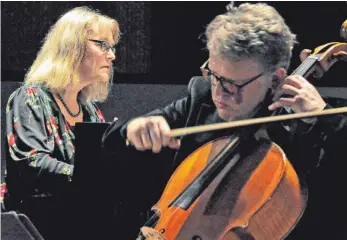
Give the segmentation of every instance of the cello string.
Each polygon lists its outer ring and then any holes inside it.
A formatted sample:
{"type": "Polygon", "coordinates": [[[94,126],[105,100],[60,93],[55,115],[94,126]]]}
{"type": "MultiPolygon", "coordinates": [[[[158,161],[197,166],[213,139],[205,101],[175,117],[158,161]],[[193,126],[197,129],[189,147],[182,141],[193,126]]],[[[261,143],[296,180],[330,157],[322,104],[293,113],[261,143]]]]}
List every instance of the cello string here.
{"type": "Polygon", "coordinates": [[[301,68],[303,68],[307,69],[307,67],[305,67],[305,66],[309,60],[311,58],[309,57],[302,63],[301,63],[299,67],[293,71],[291,75],[295,75],[300,69],[301,68]]]}
{"type": "MultiPolygon", "coordinates": [[[[173,204],[172,203],[176,200],[180,194],[182,195],[178,198],[180,199],[184,199],[186,198],[185,196],[190,194],[190,191],[186,191],[190,184],[194,182],[199,175],[201,173],[206,169],[206,166],[213,163],[214,157],[212,160],[208,160],[208,162],[201,172],[198,175],[184,186],[184,190],[183,190],[172,199],[170,199],[168,206],[173,205],[169,208],[165,208],[164,211],[160,212],[161,215],[168,215],[168,218],[170,218],[176,214],[178,212],[177,211],[181,209],[180,207],[173,204]],[[166,214],[170,209],[171,207],[175,207],[175,208],[170,214],[166,214]]],[[[160,218],[158,217],[156,221],[153,221],[153,218],[157,217],[155,216],[156,214],[154,213],[151,218],[150,218],[146,221],[145,226],[153,227],[156,226],[160,218]],[[149,222],[153,222],[149,225],[148,226],[149,222]]],[[[233,138],[229,138],[228,144],[229,143],[236,140],[236,137],[231,137],[233,138]]],[[[198,196],[198,198],[194,200],[192,204],[187,208],[189,209],[199,198],[198,196]]]]}
{"type": "Polygon", "coordinates": [[[302,67],[298,68],[290,75],[294,75],[297,74],[301,76],[305,75],[308,71],[314,64],[317,60],[318,59],[313,56],[310,56],[302,65],[302,67]]]}

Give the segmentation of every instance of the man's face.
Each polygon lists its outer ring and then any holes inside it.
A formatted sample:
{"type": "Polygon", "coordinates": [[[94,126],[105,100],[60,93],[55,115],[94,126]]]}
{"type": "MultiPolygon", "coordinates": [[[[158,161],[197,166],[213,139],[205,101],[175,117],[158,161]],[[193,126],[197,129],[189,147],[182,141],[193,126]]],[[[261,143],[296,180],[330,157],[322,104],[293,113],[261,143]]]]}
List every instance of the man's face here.
{"type": "Polygon", "coordinates": [[[234,84],[241,85],[259,74],[263,74],[240,89],[236,85],[228,84],[229,92],[224,89],[219,81],[218,81],[212,76],[211,92],[213,101],[221,118],[227,121],[238,120],[250,118],[256,113],[258,107],[264,100],[267,92],[272,86],[272,75],[265,72],[261,65],[257,61],[250,59],[231,62],[221,57],[213,55],[210,55],[209,68],[216,76],[234,80],[234,84]]]}

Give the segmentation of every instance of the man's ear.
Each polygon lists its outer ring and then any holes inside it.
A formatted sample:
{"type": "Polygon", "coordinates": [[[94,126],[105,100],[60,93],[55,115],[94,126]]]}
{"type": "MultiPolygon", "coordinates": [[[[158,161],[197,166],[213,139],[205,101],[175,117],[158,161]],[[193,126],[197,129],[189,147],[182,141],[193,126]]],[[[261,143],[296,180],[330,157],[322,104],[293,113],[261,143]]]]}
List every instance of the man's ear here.
{"type": "Polygon", "coordinates": [[[276,90],[278,86],[280,83],[280,78],[276,75],[274,75],[272,81],[272,88],[271,86],[272,90],[276,90]]]}
{"type": "Polygon", "coordinates": [[[284,79],[286,75],[286,70],[283,68],[278,68],[274,73],[272,81],[272,83],[271,88],[273,94],[284,79]]]}

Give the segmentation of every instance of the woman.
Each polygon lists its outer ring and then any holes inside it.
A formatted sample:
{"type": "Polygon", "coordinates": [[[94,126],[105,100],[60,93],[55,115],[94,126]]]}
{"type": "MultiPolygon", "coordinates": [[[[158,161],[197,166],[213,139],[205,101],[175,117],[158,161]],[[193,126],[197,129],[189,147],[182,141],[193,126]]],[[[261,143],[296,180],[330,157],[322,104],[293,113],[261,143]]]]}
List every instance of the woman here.
{"type": "MultiPolygon", "coordinates": [[[[78,7],[69,11],[60,18],[49,31],[42,47],[26,76],[24,85],[10,95],[6,109],[6,128],[8,140],[9,154],[7,161],[7,175],[6,179],[9,195],[15,209],[28,215],[45,239],[52,239],[51,233],[57,238],[56,223],[60,218],[56,217],[66,210],[63,203],[74,171],[74,125],[79,122],[105,122],[102,114],[94,102],[103,101],[107,98],[110,81],[112,81],[112,62],[115,58],[115,47],[121,35],[117,21],[86,7],[78,7]]],[[[61,231],[61,221],[58,227],[61,231]]]]}

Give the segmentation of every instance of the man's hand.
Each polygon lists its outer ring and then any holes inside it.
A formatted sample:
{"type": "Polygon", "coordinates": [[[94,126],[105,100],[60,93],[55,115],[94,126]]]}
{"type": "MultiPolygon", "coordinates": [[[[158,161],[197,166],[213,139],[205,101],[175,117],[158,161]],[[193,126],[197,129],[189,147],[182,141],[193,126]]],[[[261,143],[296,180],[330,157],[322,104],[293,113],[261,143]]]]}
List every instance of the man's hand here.
{"type": "Polygon", "coordinates": [[[274,103],[269,106],[270,110],[285,106],[289,106],[294,112],[298,113],[303,112],[320,111],[325,108],[326,104],[314,86],[310,83],[304,78],[299,75],[291,75],[286,78],[276,91],[273,97],[274,103]]]}
{"type": "MultiPolygon", "coordinates": [[[[291,75],[284,79],[277,89],[273,97],[274,103],[269,106],[270,111],[280,107],[287,106],[291,107],[292,110],[297,113],[304,112],[318,111],[323,110],[326,104],[314,86],[306,80],[306,79],[299,75],[291,75]]],[[[300,54],[300,59],[303,63],[312,51],[308,49],[304,49],[300,54]]],[[[321,77],[324,73],[323,69],[317,67],[314,73],[315,77],[321,77]]]]}
{"type": "Polygon", "coordinates": [[[157,153],[161,151],[162,147],[169,147],[175,149],[180,148],[180,140],[171,138],[169,134],[170,132],[170,128],[167,122],[163,117],[159,116],[154,116],[152,117],[143,117],[132,120],[129,124],[127,128],[127,138],[130,143],[138,150],[142,151],[151,149],[153,152],[157,153]]]}

